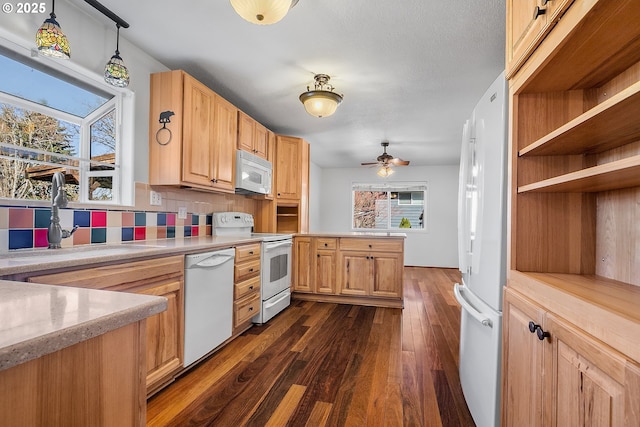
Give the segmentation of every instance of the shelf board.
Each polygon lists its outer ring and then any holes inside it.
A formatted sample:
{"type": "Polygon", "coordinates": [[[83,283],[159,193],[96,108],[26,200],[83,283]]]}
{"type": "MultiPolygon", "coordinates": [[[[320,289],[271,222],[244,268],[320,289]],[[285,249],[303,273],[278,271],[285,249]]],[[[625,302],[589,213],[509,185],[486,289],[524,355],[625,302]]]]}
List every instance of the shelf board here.
{"type": "Polygon", "coordinates": [[[293,213],[288,214],[282,213],[277,213],[277,216],[280,217],[297,217],[298,215],[299,214],[293,213]]]}
{"type": "Polygon", "coordinates": [[[640,186],[640,155],[631,157],[588,168],[556,177],[518,187],[518,193],[539,192],[596,192],[613,190],[626,188],[640,186]]]}
{"type": "Polygon", "coordinates": [[[640,117],[638,113],[640,109],[640,81],[636,83],[562,126],[544,137],[538,140],[519,151],[519,156],[530,155],[555,155],[593,153],[600,152],[627,144],[640,139],[640,117]]]}
{"type": "Polygon", "coordinates": [[[522,91],[528,93],[563,91],[574,89],[594,88],[609,80],[640,60],[640,39],[639,35],[640,9],[636,0],[594,1],[576,0],[537,49],[538,55],[534,54],[531,61],[531,70],[523,83],[522,91]]]}

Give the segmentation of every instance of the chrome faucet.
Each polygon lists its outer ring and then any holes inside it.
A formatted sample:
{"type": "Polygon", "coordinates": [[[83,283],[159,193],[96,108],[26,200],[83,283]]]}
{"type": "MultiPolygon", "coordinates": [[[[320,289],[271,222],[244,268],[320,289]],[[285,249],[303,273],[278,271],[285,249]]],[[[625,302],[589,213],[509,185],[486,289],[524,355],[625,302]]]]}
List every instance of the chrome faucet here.
{"type": "Polygon", "coordinates": [[[76,224],[71,231],[61,229],[60,225],[59,208],[65,208],[68,204],[66,193],[64,189],[65,181],[64,174],[60,172],[55,172],[52,177],[52,185],[51,189],[52,203],[50,222],[48,229],[47,237],[49,242],[48,247],[50,249],[56,249],[61,248],[61,239],[70,237],[75,232],[78,227],[76,224]]]}

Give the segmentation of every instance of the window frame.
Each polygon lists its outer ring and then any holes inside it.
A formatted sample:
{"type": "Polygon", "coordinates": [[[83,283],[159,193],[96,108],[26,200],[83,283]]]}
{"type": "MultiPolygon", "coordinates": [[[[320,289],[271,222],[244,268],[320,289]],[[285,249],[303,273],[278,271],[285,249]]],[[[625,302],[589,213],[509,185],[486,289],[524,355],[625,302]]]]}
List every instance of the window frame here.
{"type": "MultiPolygon", "coordinates": [[[[96,73],[70,61],[62,61],[37,55],[34,45],[17,39],[4,31],[0,31],[0,46],[14,53],[28,58],[28,61],[39,62],[55,71],[54,77],[67,76],[72,84],[74,80],[78,80],[101,91],[114,95],[111,99],[83,118],[5,93],[0,93],[0,102],[6,103],[17,108],[25,109],[79,126],[80,130],[78,152],[74,158],[79,161],[80,174],[79,201],[68,202],[70,207],[85,205],[93,207],[102,205],[115,206],[133,206],[135,185],[133,173],[134,169],[134,127],[135,95],[132,90],[125,88],[117,88],[107,84],[100,74],[96,73]],[[115,162],[113,171],[90,171],[91,125],[109,113],[113,109],[115,113],[115,162]],[[112,200],[89,200],[89,182],[91,177],[112,176],[112,200]]],[[[0,202],[7,204],[38,204],[49,201],[26,199],[0,198],[0,202]]]]}
{"type": "MultiPolygon", "coordinates": [[[[417,182],[387,182],[383,183],[369,182],[351,182],[351,208],[350,229],[354,232],[398,232],[423,233],[428,232],[428,227],[429,223],[428,218],[428,183],[425,181],[417,182]],[[357,228],[354,226],[355,204],[355,191],[387,192],[387,228],[357,228]],[[391,193],[398,192],[419,192],[423,192],[423,211],[422,228],[391,228],[391,193]]],[[[411,206],[407,204],[405,206],[411,206]]]]}

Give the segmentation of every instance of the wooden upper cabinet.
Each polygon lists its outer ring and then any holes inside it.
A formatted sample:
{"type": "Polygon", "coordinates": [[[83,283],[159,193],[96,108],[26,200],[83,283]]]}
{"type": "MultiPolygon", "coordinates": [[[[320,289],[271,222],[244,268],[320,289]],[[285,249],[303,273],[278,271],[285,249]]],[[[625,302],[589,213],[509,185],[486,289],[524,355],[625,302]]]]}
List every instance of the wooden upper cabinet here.
{"type": "Polygon", "coordinates": [[[215,122],[213,142],[213,148],[214,156],[212,160],[212,172],[213,186],[219,190],[227,192],[235,192],[235,146],[232,142],[236,139],[237,129],[237,108],[221,97],[216,95],[214,111],[215,113],[215,122]]]}
{"type": "Polygon", "coordinates": [[[506,72],[509,79],[527,59],[551,29],[559,17],[574,0],[507,0],[506,53],[506,72]]]}
{"type": "Polygon", "coordinates": [[[207,87],[190,76],[184,75],[184,94],[183,165],[183,182],[206,186],[211,186],[213,150],[215,94],[207,87]]]}
{"type": "Polygon", "coordinates": [[[237,108],[225,100],[199,81],[181,70],[151,74],[149,162],[149,185],[185,186],[229,193],[235,192],[235,153],[237,136],[237,108]],[[160,114],[169,111],[174,113],[170,118],[170,123],[158,124],[160,114]]]}
{"type": "Polygon", "coordinates": [[[251,153],[267,160],[271,160],[269,157],[269,139],[268,130],[262,125],[246,114],[240,111],[238,114],[238,131],[237,148],[251,153]]]}
{"type": "Polygon", "coordinates": [[[302,150],[304,141],[298,138],[278,135],[276,139],[277,143],[276,148],[276,163],[275,167],[276,181],[276,195],[277,199],[287,199],[298,200],[301,198],[302,180],[302,150]]]}

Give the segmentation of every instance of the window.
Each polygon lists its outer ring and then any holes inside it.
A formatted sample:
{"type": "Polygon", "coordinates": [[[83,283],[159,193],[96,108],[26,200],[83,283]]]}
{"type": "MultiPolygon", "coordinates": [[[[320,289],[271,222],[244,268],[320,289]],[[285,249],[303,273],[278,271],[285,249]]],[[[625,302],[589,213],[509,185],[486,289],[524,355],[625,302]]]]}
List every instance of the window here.
{"type": "MultiPolygon", "coordinates": [[[[123,92],[108,88],[84,70],[72,70],[60,65],[53,69],[46,65],[47,60],[29,58],[5,47],[0,38],[0,66],[3,76],[0,80],[0,198],[27,200],[50,200],[51,178],[56,171],[65,174],[67,196],[70,201],[86,203],[107,203],[114,204],[131,203],[132,188],[121,188],[123,178],[121,160],[123,156],[121,130],[125,96],[123,92]]],[[[127,102],[127,109],[132,108],[132,99],[127,102]]]]}
{"type": "Polygon", "coordinates": [[[375,184],[353,183],[352,188],[352,228],[358,230],[387,230],[426,229],[425,204],[427,187],[426,183],[395,183],[375,184]]]}

